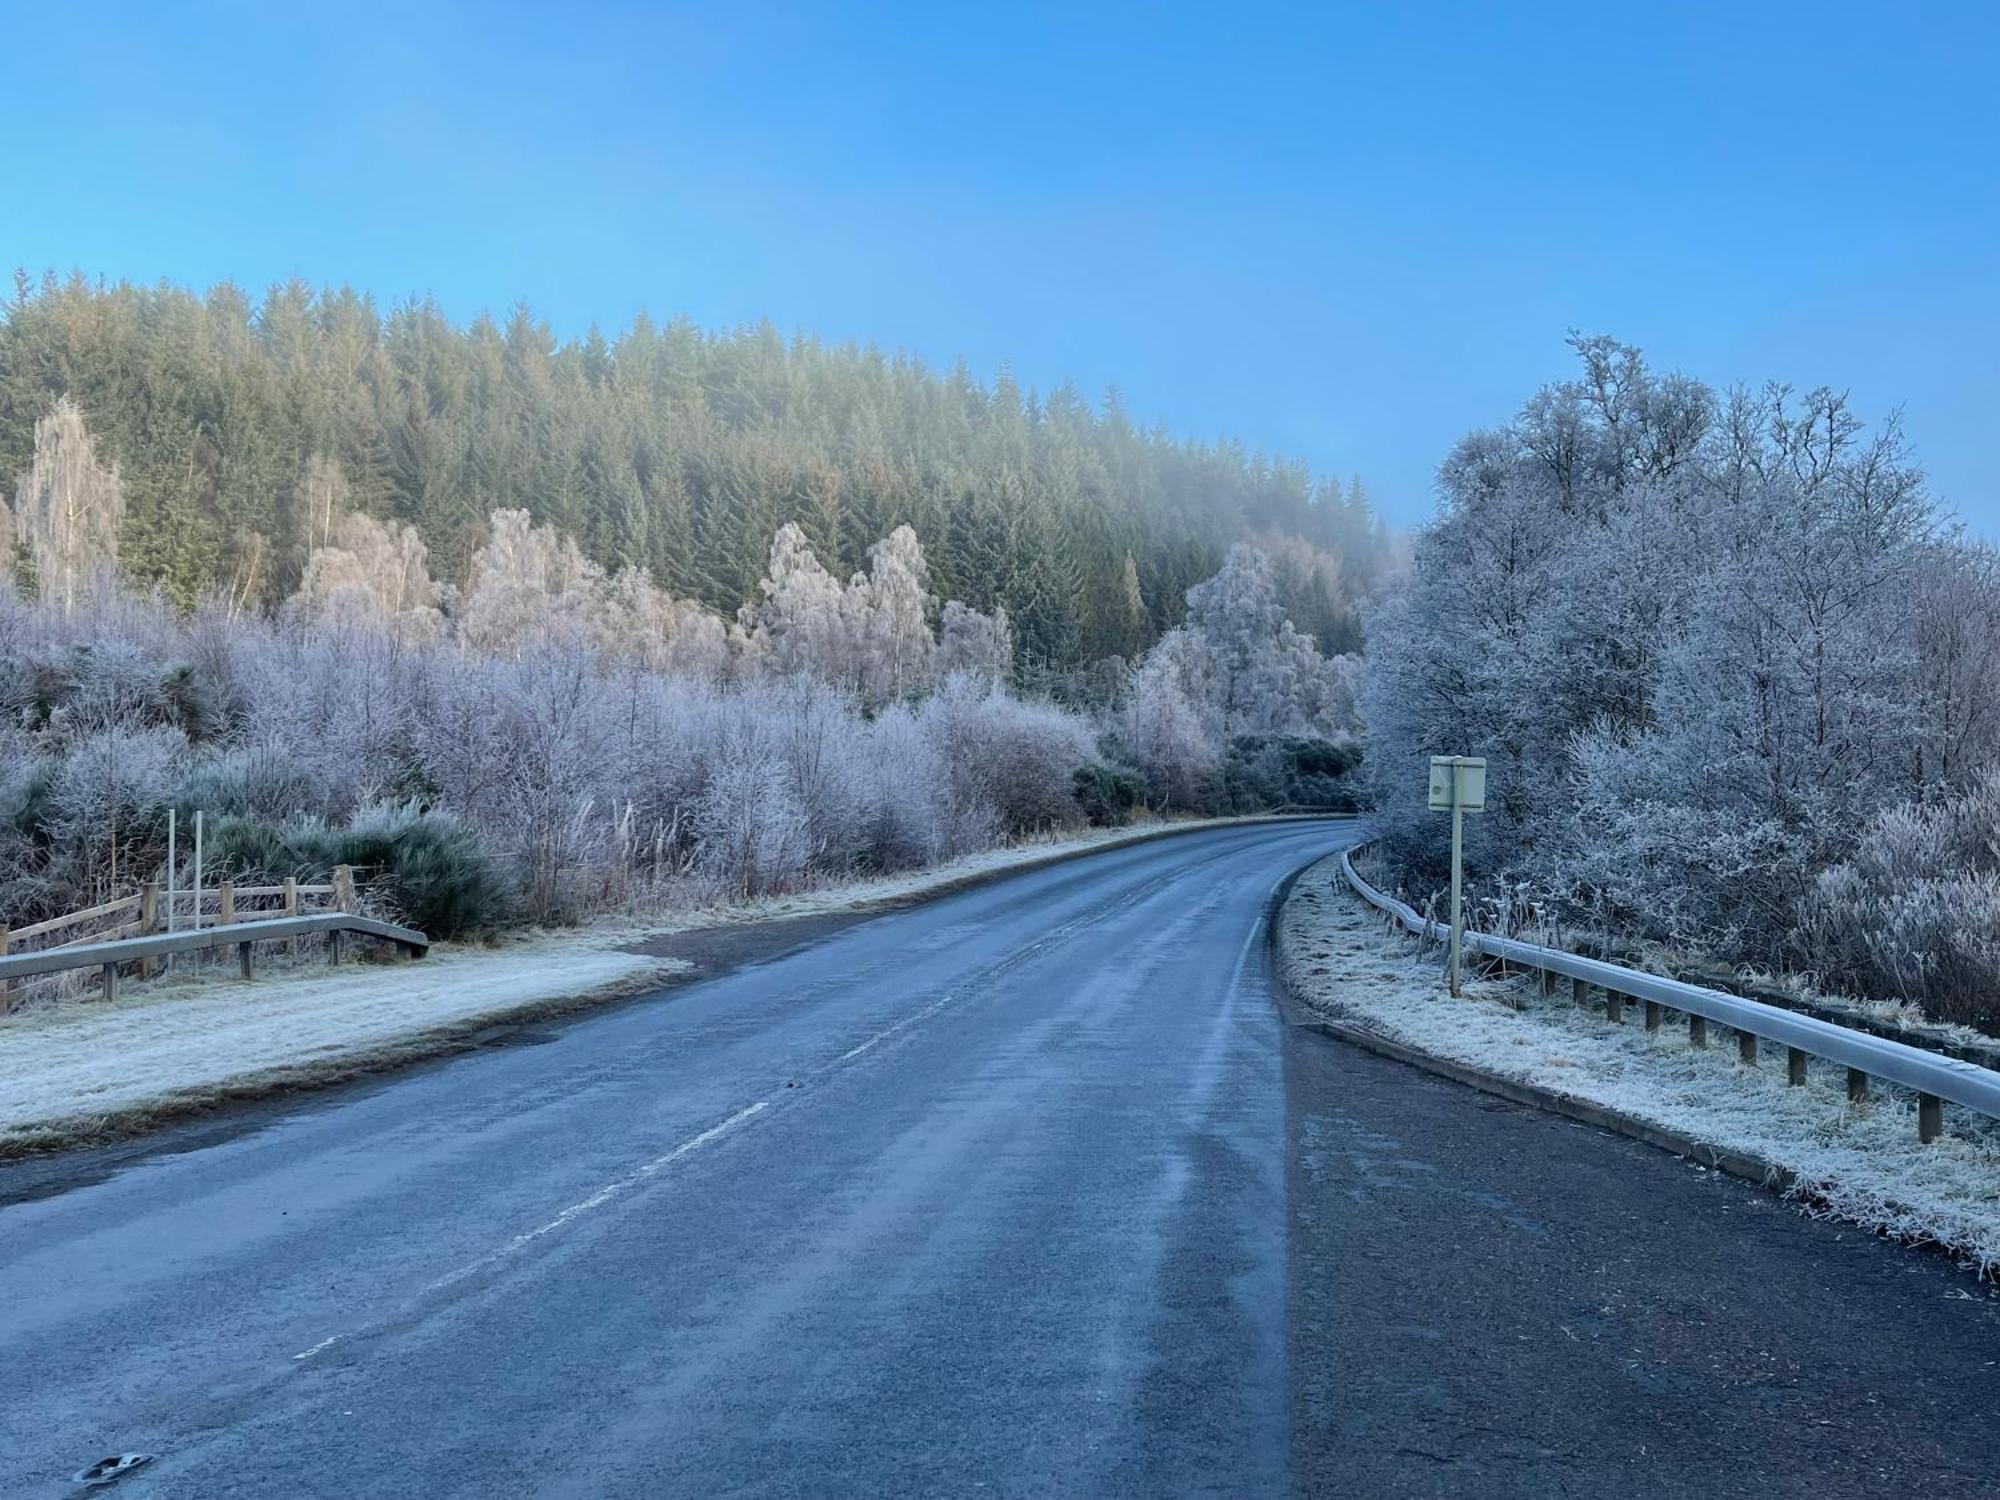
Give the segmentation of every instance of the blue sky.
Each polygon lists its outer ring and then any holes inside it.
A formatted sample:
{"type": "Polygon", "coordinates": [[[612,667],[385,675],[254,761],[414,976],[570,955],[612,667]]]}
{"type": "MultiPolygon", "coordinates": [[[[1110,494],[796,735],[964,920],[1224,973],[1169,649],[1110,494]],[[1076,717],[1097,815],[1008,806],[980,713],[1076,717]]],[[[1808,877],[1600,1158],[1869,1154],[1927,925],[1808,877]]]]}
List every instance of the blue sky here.
{"type": "Polygon", "coordinates": [[[146,280],[354,282],[388,301],[428,291],[457,316],[527,300],[566,335],[640,310],[718,325],[754,320],[1013,370],[1027,384],[1120,385],[1132,415],[1199,437],[1226,435],[1364,478],[1393,520],[1428,515],[1434,465],[1457,433],[1506,418],[1537,383],[1567,374],[1566,329],[1609,332],[1716,384],[1771,379],[1846,387],[1870,416],[1898,405],[1939,494],[1984,535],[2000,533],[2000,5],[1695,3],[822,7],[79,5],[19,9],[0,1],[15,60],[1,95],[0,262],[146,280]]]}

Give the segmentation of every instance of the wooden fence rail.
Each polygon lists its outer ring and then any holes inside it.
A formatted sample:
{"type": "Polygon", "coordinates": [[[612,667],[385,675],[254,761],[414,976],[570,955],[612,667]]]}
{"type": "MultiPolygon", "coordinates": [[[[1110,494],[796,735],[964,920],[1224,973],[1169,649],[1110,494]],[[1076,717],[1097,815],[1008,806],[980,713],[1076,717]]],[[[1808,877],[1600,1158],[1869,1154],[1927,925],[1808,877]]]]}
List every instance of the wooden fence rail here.
{"type": "Polygon", "coordinates": [[[0,928],[0,957],[30,951],[50,951],[136,936],[152,936],[178,927],[184,921],[197,930],[213,911],[212,925],[236,925],[241,901],[279,901],[278,914],[288,918],[307,915],[306,901],[324,901],[331,910],[352,913],[358,907],[352,867],[338,866],[331,884],[302,884],[291,878],[273,886],[239,887],[226,879],[200,891],[181,889],[166,898],[158,881],[146,882],[137,893],[19,928],[0,928]],[[128,913],[137,914],[130,920],[40,945],[33,941],[128,913]]]}
{"type": "Polygon", "coordinates": [[[430,941],[424,933],[351,912],[326,912],[309,915],[243,922],[188,931],[77,944],[0,957],[0,984],[93,965],[101,969],[104,998],[115,1000],[120,968],[128,964],[150,965],[167,955],[235,944],[243,979],[253,978],[253,943],[323,934],[328,940],[330,963],[340,963],[344,939],[353,934],[397,945],[413,959],[425,955],[430,941]]]}

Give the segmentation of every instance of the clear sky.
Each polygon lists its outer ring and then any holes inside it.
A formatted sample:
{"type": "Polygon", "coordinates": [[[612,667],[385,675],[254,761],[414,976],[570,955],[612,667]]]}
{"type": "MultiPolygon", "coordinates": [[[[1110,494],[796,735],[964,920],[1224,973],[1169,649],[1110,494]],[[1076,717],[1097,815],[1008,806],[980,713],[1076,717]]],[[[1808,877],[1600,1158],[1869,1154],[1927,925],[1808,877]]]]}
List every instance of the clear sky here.
{"type": "Polygon", "coordinates": [[[754,320],[1014,371],[1025,384],[1120,385],[1134,418],[1306,457],[1318,469],[1362,473],[1393,520],[1429,514],[1435,463],[1460,431],[1506,418],[1535,385],[1567,373],[1566,329],[1609,332],[1716,384],[1767,379],[1845,387],[1871,416],[1898,404],[1939,494],[1983,534],[2000,538],[2000,3],[1710,3],[1189,5],[569,6],[0,3],[11,59],[0,85],[0,262],[144,280],[352,282],[388,302],[428,291],[458,317],[525,299],[566,336],[646,310],[721,325],[754,320]]]}

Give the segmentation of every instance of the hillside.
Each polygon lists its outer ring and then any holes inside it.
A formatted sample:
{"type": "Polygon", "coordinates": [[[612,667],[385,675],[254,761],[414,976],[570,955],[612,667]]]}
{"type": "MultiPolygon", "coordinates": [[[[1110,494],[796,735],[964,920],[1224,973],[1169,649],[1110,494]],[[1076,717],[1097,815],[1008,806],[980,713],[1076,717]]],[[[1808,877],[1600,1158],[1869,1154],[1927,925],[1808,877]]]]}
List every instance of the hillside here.
{"type": "Polygon", "coordinates": [[[1297,627],[1331,653],[1359,646],[1356,604],[1383,563],[1388,540],[1360,485],[1314,479],[1302,465],[1135,427],[1111,392],[1095,410],[1068,385],[1039,395],[1002,374],[988,384],[879,350],[782,337],[769,324],[719,333],[640,317],[620,333],[561,342],[525,308],[458,327],[429,300],[382,309],[352,288],[274,287],[258,302],[228,284],[206,292],[20,275],[0,323],[0,476],[8,487],[33,461],[35,425],[64,394],[80,406],[100,455],[121,481],[120,572],[185,604],[214,589],[244,604],[273,605],[296,590],[315,541],[314,518],[352,511],[414,526],[441,581],[461,586],[493,512],[517,509],[572,538],[606,571],[635,565],[662,588],[728,616],[756,598],[773,533],[793,522],[837,576],[865,568],[867,547],[907,523],[921,540],[938,595],[1012,617],[1020,665],[1032,677],[1139,652],[1180,619],[1186,589],[1214,573],[1232,540],[1257,539],[1274,555],[1280,600],[1297,627]]]}

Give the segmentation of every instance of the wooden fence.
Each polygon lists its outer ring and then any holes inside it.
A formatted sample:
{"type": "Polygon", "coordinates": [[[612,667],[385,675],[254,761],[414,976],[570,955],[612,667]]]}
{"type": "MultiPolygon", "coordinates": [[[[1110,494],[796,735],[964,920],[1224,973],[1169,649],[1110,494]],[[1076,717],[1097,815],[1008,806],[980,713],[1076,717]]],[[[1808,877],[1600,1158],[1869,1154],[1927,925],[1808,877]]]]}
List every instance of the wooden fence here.
{"type": "Polygon", "coordinates": [[[340,865],[329,884],[302,884],[291,877],[276,885],[240,886],[226,879],[198,892],[187,888],[165,897],[158,881],[146,882],[136,893],[18,928],[0,928],[0,991],[11,995],[23,979],[103,963],[106,996],[115,994],[118,963],[137,962],[140,977],[151,977],[171,955],[237,943],[244,977],[250,976],[250,943],[255,940],[283,937],[295,954],[302,936],[325,935],[332,960],[338,963],[342,934],[354,931],[395,943],[415,955],[428,945],[422,933],[360,917],[353,867],[340,865]]]}
{"type": "Polygon", "coordinates": [[[169,903],[158,881],[147,881],[137,892],[88,908],[18,928],[0,928],[0,956],[39,951],[232,924],[257,918],[296,917],[327,911],[355,912],[358,908],[352,867],[336,866],[331,884],[306,885],[290,878],[277,885],[242,887],[226,879],[198,892],[188,889],[176,891],[169,903]]]}

